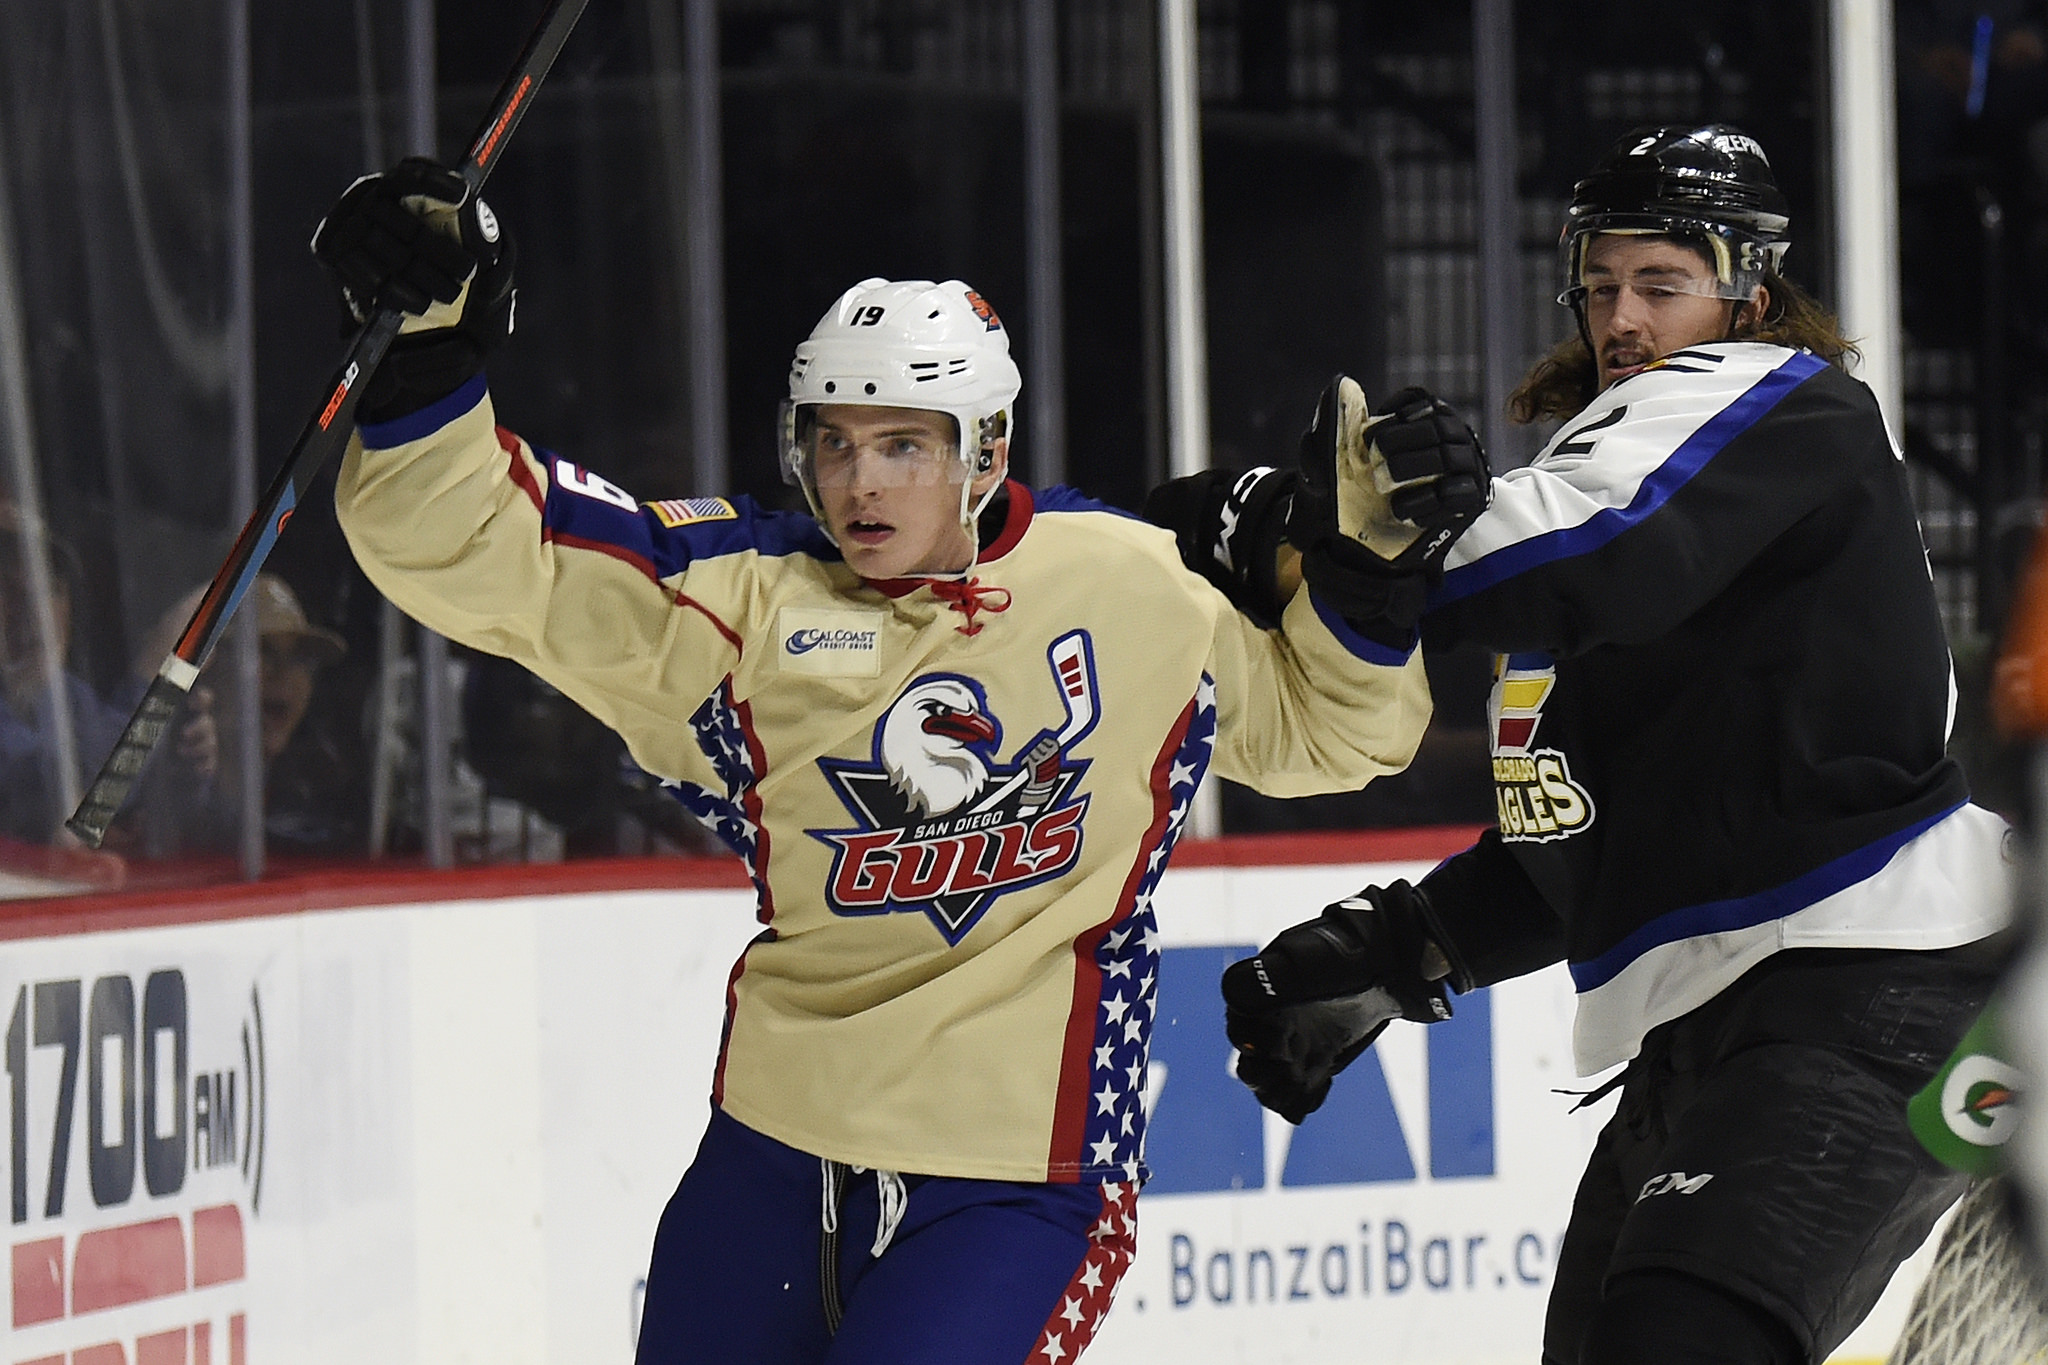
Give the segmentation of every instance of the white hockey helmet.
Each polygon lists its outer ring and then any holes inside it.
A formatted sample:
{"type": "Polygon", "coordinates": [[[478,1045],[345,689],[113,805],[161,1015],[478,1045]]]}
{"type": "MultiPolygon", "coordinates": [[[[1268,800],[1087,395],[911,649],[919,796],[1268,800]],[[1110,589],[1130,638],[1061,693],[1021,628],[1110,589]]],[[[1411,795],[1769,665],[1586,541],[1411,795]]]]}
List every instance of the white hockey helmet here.
{"type": "Polygon", "coordinates": [[[970,529],[994,489],[970,506],[972,480],[993,468],[995,441],[1014,437],[1014,407],[1022,381],[1009,349],[1008,334],[993,308],[963,281],[895,281],[871,277],[846,290],[796,349],[780,421],[784,480],[802,488],[814,514],[824,520],[813,470],[809,434],[817,406],[839,404],[933,410],[952,417],[958,434],[962,522],[970,529]]]}

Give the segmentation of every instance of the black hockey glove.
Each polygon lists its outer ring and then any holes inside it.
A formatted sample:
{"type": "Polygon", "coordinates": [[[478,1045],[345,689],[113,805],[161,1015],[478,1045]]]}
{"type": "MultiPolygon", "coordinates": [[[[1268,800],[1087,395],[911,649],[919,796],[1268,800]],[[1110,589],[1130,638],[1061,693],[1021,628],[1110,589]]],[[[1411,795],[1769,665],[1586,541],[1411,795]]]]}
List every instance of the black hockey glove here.
{"type": "Polygon", "coordinates": [[[1322,1104],[1336,1075],[1365,1050],[1393,1018],[1432,1023],[1452,1017],[1444,983],[1426,978],[1423,967],[1428,916],[1425,894],[1403,880],[1371,888],[1326,907],[1318,918],[1284,930],[1255,957],[1232,964],[1222,976],[1227,1035],[1237,1050],[1237,1074],[1263,1105],[1296,1125],[1322,1104]]]}
{"type": "Polygon", "coordinates": [[[1404,634],[1419,620],[1430,582],[1455,540],[1486,507],[1492,489],[1484,452],[1473,432],[1452,409],[1420,388],[1402,389],[1380,407],[1369,411],[1362,388],[1341,374],[1326,387],[1300,444],[1301,481],[1290,510],[1288,537],[1303,552],[1303,574],[1324,601],[1363,629],[1382,621],[1404,634]]]}
{"type": "Polygon", "coordinates": [[[406,313],[399,337],[364,386],[357,414],[360,422],[387,421],[422,409],[465,384],[513,331],[516,302],[513,243],[484,202],[470,194],[458,172],[416,156],[351,184],[315,230],[310,247],[339,285],[343,335],[350,335],[380,306],[406,313]]]}
{"type": "Polygon", "coordinates": [[[1148,494],[1141,513],[1146,520],[1175,532],[1182,561],[1221,590],[1236,608],[1263,629],[1279,629],[1285,605],[1277,579],[1278,552],[1284,540],[1290,500],[1298,478],[1293,472],[1260,467],[1245,471],[1211,469],[1163,483],[1148,494]]]}

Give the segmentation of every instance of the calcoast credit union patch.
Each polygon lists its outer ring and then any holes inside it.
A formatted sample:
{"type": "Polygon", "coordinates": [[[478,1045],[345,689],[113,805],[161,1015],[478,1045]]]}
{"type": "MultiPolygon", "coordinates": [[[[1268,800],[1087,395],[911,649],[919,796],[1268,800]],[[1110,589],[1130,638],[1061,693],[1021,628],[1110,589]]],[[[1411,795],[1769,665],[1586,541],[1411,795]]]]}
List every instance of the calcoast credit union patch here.
{"type": "Polygon", "coordinates": [[[885,617],[882,612],[785,607],[778,613],[776,631],[778,667],[781,671],[813,676],[874,677],[880,674],[880,634],[885,617]]]}

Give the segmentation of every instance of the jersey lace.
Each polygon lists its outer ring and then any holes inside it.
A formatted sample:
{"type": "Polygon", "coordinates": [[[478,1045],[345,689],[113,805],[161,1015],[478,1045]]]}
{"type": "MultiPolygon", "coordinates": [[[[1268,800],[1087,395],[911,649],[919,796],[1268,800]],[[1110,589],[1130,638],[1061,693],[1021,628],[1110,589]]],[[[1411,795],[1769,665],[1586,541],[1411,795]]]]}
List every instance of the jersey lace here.
{"type": "Polygon", "coordinates": [[[984,612],[992,614],[1008,611],[1012,599],[1010,590],[997,586],[982,586],[977,576],[963,580],[935,580],[929,585],[934,595],[947,603],[950,608],[961,613],[966,619],[964,624],[956,628],[959,634],[970,636],[980,633],[985,624],[975,620],[976,614],[984,612]]]}

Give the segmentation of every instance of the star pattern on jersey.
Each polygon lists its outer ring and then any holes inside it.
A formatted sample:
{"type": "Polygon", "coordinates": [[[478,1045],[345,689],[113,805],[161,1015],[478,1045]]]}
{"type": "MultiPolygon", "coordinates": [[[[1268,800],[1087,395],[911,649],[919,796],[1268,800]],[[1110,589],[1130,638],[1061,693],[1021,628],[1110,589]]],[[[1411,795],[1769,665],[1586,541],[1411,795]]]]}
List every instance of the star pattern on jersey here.
{"type": "Polygon", "coordinates": [[[1102,1205],[1098,1219],[1088,1232],[1089,1246],[1078,1269],[1059,1297],[1056,1308],[1043,1327],[1029,1360],[1032,1365],[1058,1365],[1079,1355],[1090,1342],[1113,1301],[1117,1289],[1135,1254],[1137,1184],[1111,1181],[1100,1186],[1102,1205]]]}
{"type": "Polygon", "coordinates": [[[742,858],[758,891],[765,896],[766,888],[759,856],[761,829],[747,814],[743,801],[759,780],[744,722],[732,698],[729,678],[692,714],[689,724],[696,741],[727,790],[721,794],[692,783],[665,782],[673,797],[728,847],[742,858]]]}
{"type": "Polygon", "coordinates": [[[1115,1173],[1135,1187],[1144,1178],[1145,1078],[1157,1001],[1157,978],[1160,954],[1153,895],[1173,847],[1185,825],[1195,792],[1210,760],[1215,734],[1215,694],[1212,680],[1205,674],[1192,704],[1187,732],[1167,768],[1168,811],[1157,846],[1148,851],[1129,912],[1109,928],[1094,953],[1101,983],[1092,1050],[1087,1116],[1084,1122],[1082,1163],[1093,1174],[1115,1173]]]}

